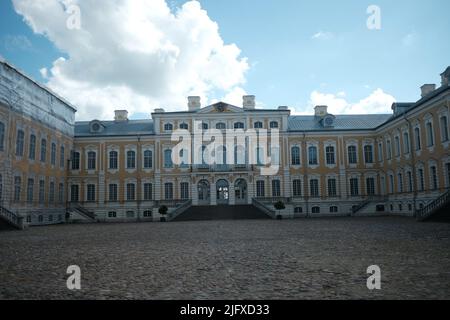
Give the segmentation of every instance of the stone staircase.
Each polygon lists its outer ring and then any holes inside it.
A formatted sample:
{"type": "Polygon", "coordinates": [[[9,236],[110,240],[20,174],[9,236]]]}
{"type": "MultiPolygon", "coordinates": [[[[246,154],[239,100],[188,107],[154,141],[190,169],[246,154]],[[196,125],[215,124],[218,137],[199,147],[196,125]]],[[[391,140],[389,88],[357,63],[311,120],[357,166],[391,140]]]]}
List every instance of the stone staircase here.
{"type": "Polygon", "coordinates": [[[265,213],[254,206],[250,205],[238,205],[234,206],[193,206],[171,221],[177,222],[184,221],[200,221],[223,220],[254,220],[271,219],[271,217],[265,213]]]}
{"type": "Polygon", "coordinates": [[[18,216],[18,215],[2,206],[0,206],[0,230],[23,230],[24,228],[24,224],[23,217],[18,216]]]}
{"type": "Polygon", "coordinates": [[[423,208],[417,211],[416,214],[417,219],[422,222],[425,221],[448,222],[450,222],[450,191],[443,194],[423,208]]]}

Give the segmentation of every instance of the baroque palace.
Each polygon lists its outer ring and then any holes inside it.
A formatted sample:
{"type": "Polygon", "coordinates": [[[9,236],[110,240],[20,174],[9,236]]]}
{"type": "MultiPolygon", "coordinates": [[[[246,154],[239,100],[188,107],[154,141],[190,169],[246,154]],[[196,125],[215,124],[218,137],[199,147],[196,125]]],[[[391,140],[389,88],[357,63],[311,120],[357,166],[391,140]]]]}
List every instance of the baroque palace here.
{"type": "MultiPolygon", "coordinates": [[[[450,186],[450,143],[449,120],[450,96],[450,67],[443,73],[440,88],[428,83],[421,87],[421,99],[415,102],[393,104],[391,114],[367,115],[331,115],[326,106],[317,106],[312,116],[293,116],[287,106],[274,109],[255,109],[255,96],[245,96],[240,107],[221,102],[202,108],[199,97],[189,97],[187,110],[179,112],[167,112],[157,108],[148,120],[129,120],[127,110],[118,110],[113,121],[93,120],[89,122],[75,122],[75,107],[3,60],[0,64],[0,217],[22,226],[61,223],[70,220],[119,221],[160,221],[158,210],[164,204],[173,216],[195,206],[219,206],[252,205],[268,214],[289,218],[330,215],[335,216],[391,214],[412,216],[445,193],[450,186]],[[174,164],[171,151],[177,142],[170,141],[175,129],[191,130],[196,123],[201,123],[201,129],[232,129],[279,130],[280,142],[275,154],[274,148],[267,147],[267,154],[277,158],[279,169],[274,175],[262,175],[259,165],[249,164],[247,154],[242,163],[210,165],[174,164]],[[286,208],[275,212],[273,203],[282,201],[286,208]]],[[[246,154],[245,148],[234,153],[246,154]]]]}

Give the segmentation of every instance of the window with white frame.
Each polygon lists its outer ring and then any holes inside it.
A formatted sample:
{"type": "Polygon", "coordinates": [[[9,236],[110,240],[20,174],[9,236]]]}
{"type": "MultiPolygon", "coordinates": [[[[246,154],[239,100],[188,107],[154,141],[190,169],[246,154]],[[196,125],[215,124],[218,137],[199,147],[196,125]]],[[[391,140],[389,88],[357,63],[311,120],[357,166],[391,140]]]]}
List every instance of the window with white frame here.
{"type": "Polygon", "coordinates": [[[328,196],[331,197],[336,197],[337,195],[337,182],[336,178],[329,178],[327,182],[328,186],[328,196]]]}
{"type": "Polygon", "coordinates": [[[349,164],[357,164],[357,147],[353,145],[349,146],[348,147],[348,160],[349,164]]]}
{"type": "Polygon", "coordinates": [[[327,146],[325,150],[326,152],[326,161],[327,165],[334,165],[336,164],[335,155],[335,150],[334,146],[327,146]]]}
{"type": "Polygon", "coordinates": [[[144,169],[151,169],[153,166],[153,152],[150,150],[145,150],[144,153],[144,169]]]}
{"type": "Polygon", "coordinates": [[[395,155],[396,157],[400,157],[401,153],[400,154],[401,149],[400,144],[400,138],[399,136],[395,136],[394,140],[395,142],[395,155]]]}
{"type": "Polygon", "coordinates": [[[403,135],[404,152],[405,154],[409,154],[410,152],[410,143],[409,134],[408,132],[404,132],[403,135]]]}
{"type": "Polygon", "coordinates": [[[423,168],[419,168],[418,171],[418,187],[419,191],[424,191],[425,189],[425,183],[424,174],[424,170],[423,168]]]}
{"type": "Polygon", "coordinates": [[[34,199],[34,179],[28,179],[27,186],[27,201],[28,203],[32,203],[34,199]]]}
{"type": "Polygon", "coordinates": [[[61,205],[62,204],[65,202],[65,196],[64,183],[59,183],[58,196],[58,201],[61,205]]]}
{"type": "Polygon", "coordinates": [[[173,189],[173,183],[166,183],[164,184],[165,194],[165,200],[173,200],[174,196],[173,189]]]}
{"type": "Polygon", "coordinates": [[[185,200],[189,199],[189,183],[185,182],[182,182],[180,185],[180,191],[181,199],[183,200],[185,200]]]}
{"type": "Polygon", "coordinates": [[[109,169],[113,170],[117,170],[118,168],[118,152],[113,150],[109,152],[109,169]]]}
{"type": "Polygon", "coordinates": [[[144,200],[147,201],[151,201],[153,198],[153,188],[152,183],[144,183],[144,200]]]}
{"type": "Polygon", "coordinates": [[[389,176],[389,193],[392,194],[394,193],[394,177],[391,173],[389,176]]]}
{"type": "Polygon", "coordinates": [[[173,168],[172,154],[172,150],[168,149],[167,148],[164,152],[164,167],[167,168],[173,168]]]}
{"type": "Polygon", "coordinates": [[[293,146],[291,150],[291,162],[293,166],[299,166],[301,164],[300,151],[300,147],[297,146],[293,146]]]}
{"type": "Polygon", "coordinates": [[[448,117],[445,115],[440,117],[440,124],[441,136],[442,142],[446,142],[449,141],[448,123],[448,117]]]}
{"type": "Polygon", "coordinates": [[[130,150],[128,151],[127,152],[127,169],[135,169],[136,167],[136,152],[134,150],[130,150]]]}
{"type": "Polygon", "coordinates": [[[357,178],[350,178],[350,188],[351,196],[359,196],[359,179],[357,178]]]}
{"type": "Polygon", "coordinates": [[[430,147],[434,146],[434,132],[433,125],[431,121],[430,121],[426,123],[427,139],[427,146],[430,147]]]}
{"type": "Polygon", "coordinates": [[[279,127],[279,123],[276,121],[271,121],[270,124],[270,128],[273,129],[278,129],[279,127]]]}
{"type": "Polygon", "coordinates": [[[263,123],[259,121],[258,121],[254,123],[254,128],[257,129],[262,129],[263,127],[263,123]]]}
{"type": "Polygon", "coordinates": [[[317,179],[311,179],[310,182],[310,196],[314,198],[318,198],[320,196],[319,189],[319,180],[317,179]]]}
{"type": "Polygon", "coordinates": [[[36,137],[33,133],[32,135],[30,135],[29,153],[29,159],[31,160],[35,160],[36,154],[36,137]]]}
{"type": "Polygon", "coordinates": [[[421,137],[420,128],[418,127],[417,126],[414,130],[415,139],[415,143],[416,151],[422,150],[421,149],[421,137]]]}
{"type": "Polygon", "coordinates": [[[127,183],[126,188],[126,197],[127,201],[135,201],[136,199],[136,187],[135,183],[127,183]]]}
{"type": "Polygon", "coordinates": [[[49,185],[49,203],[54,203],[55,201],[55,182],[53,181],[51,181],[49,185]]]}
{"type": "Polygon", "coordinates": [[[95,202],[96,198],[96,188],[95,184],[88,184],[87,187],[87,202],[95,202]]]}
{"type": "Polygon", "coordinates": [[[186,123],[181,123],[180,125],[180,129],[183,130],[188,130],[189,129],[189,125],[186,123]]]}
{"type": "Polygon", "coordinates": [[[226,124],[222,122],[220,122],[216,124],[216,129],[221,130],[225,130],[226,128],[226,124]]]}
{"type": "Polygon", "coordinates": [[[109,196],[109,201],[112,202],[117,202],[118,200],[118,185],[114,183],[110,183],[108,188],[109,188],[108,192],[109,196]]]}
{"type": "Polygon", "coordinates": [[[46,162],[47,145],[47,141],[46,139],[42,139],[41,142],[40,157],[40,161],[42,162],[46,162]]]}
{"type": "Polygon", "coordinates": [[[367,177],[369,178],[366,178],[366,191],[368,196],[374,196],[375,194],[375,178],[371,177],[367,177]]]}
{"type": "Polygon", "coordinates": [[[398,173],[397,177],[398,179],[398,191],[399,193],[403,193],[404,192],[404,188],[403,175],[402,173],[398,173]]]}
{"type": "Polygon", "coordinates": [[[437,190],[439,186],[438,182],[438,178],[437,167],[433,165],[433,166],[430,167],[431,183],[431,189],[433,190],[437,190]]]}
{"type": "Polygon", "coordinates": [[[371,145],[365,145],[364,147],[365,163],[368,164],[373,164],[373,146],[371,145]]]}
{"type": "Polygon", "coordinates": [[[261,180],[260,180],[256,182],[257,189],[257,197],[260,198],[266,197],[265,196],[265,182],[261,180]]]}
{"type": "Polygon", "coordinates": [[[24,131],[22,130],[18,130],[17,134],[16,143],[16,156],[21,157],[23,156],[24,150],[24,131]]]}
{"type": "Polygon", "coordinates": [[[408,186],[408,192],[413,192],[413,176],[411,171],[409,171],[407,172],[408,186]]]}
{"type": "Polygon", "coordinates": [[[387,152],[387,159],[390,160],[392,159],[392,147],[390,139],[389,141],[388,139],[386,144],[387,152]]]}
{"type": "Polygon", "coordinates": [[[245,126],[243,122],[238,122],[234,124],[234,129],[244,129],[245,127],[245,126]]]}
{"type": "Polygon", "coordinates": [[[60,146],[60,168],[64,168],[65,166],[65,148],[62,144],[62,146],[60,146]]]}
{"type": "Polygon", "coordinates": [[[79,202],[79,185],[75,184],[74,184],[72,185],[71,186],[71,191],[70,189],[71,195],[71,202],[75,202],[73,203],[79,202]]]}
{"type": "Polygon", "coordinates": [[[78,152],[74,151],[73,153],[72,151],[72,170],[79,170],[80,168],[80,152],[78,152]]]}
{"type": "Polygon", "coordinates": [[[14,200],[15,202],[19,202],[21,199],[21,194],[22,182],[22,178],[19,176],[15,176],[14,179],[14,200]]]}
{"type": "Polygon", "coordinates": [[[293,181],[293,196],[296,197],[301,197],[302,195],[302,188],[301,181],[300,179],[296,179],[294,180],[293,181]]]}
{"type": "Polygon", "coordinates": [[[88,157],[88,164],[87,169],[90,170],[96,170],[96,152],[92,151],[89,151],[87,155],[88,157]]]}
{"type": "Polygon", "coordinates": [[[272,197],[280,197],[281,195],[281,184],[280,180],[274,179],[276,180],[272,180],[272,197]]]}
{"type": "Polygon", "coordinates": [[[56,164],[56,145],[57,144],[53,143],[51,145],[51,165],[55,166],[56,164]]]}
{"type": "Polygon", "coordinates": [[[166,123],[164,126],[164,130],[168,132],[173,131],[173,124],[169,123],[166,123]]]}
{"type": "Polygon", "coordinates": [[[316,146],[310,146],[308,149],[309,166],[310,165],[318,165],[318,150],[316,146]]]}
{"type": "Polygon", "coordinates": [[[44,204],[45,200],[45,180],[42,180],[42,178],[39,182],[39,190],[38,199],[40,204],[44,204]]]}
{"type": "Polygon", "coordinates": [[[383,156],[384,158],[383,151],[383,144],[380,142],[378,145],[378,160],[379,162],[383,162],[383,156]]]}

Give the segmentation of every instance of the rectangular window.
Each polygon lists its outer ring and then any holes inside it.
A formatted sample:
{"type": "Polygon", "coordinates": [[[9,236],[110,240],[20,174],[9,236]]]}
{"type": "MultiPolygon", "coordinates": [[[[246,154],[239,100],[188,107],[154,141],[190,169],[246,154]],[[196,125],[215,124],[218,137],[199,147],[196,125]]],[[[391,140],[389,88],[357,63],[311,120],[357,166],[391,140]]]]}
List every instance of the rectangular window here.
{"type": "Polygon", "coordinates": [[[309,165],[318,165],[318,158],[317,151],[317,147],[311,146],[313,147],[309,147],[308,151],[309,157],[309,165]]]}
{"type": "Polygon", "coordinates": [[[408,192],[413,192],[413,181],[412,172],[410,171],[407,172],[408,184],[408,192]]]}
{"type": "Polygon", "coordinates": [[[71,202],[79,202],[79,185],[71,185],[71,202]]]}
{"type": "Polygon", "coordinates": [[[334,165],[335,163],[335,148],[331,146],[327,146],[329,147],[326,147],[326,159],[327,165],[334,165]]]}
{"type": "Polygon", "coordinates": [[[46,162],[46,156],[47,150],[46,152],[47,148],[46,150],[47,146],[47,142],[46,139],[42,139],[41,142],[40,159],[41,162],[46,162]]]}
{"type": "Polygon", "coordinates": [[[264,198],[265,196],[265,182],[263,181],[257,181],[257,197],[260,198],[264,198]]]}
{"type": "Polygon", "coordinates": [[[414,132],[415,132],[416,151],[422,150],[421,149],[421,141],[420,130],[419,128],[415,128],[414,132]]]}
{"type": "Polygon", "coordinates": [[[390,160],[392,159],[392,147],[391,142],[392,141],[388,140],[386,145],[387,151],[387,159],[390,160]]]}
{"type": "Polygon", "coordinates": [[[78,152],[73,152],[72,155],[72,170],[79,170],[80,168],[80,153],[78,152]]]}
{"type": "Polygon", "coordinates": [[[280,180],[273,180],[272,183],[272,197],[280,197],[281,195],[281,185],[280,180]]]}
{"type": "Polygon", "coordinates": [[[151,169],[153,165],[153,156],[152,151],[148,150],[144,152],[144,169],[151,169]]]}
{"type": "Polygon", "coordinates": [[[433,126],[431,122],[429,122],[426,124],[427,132],[427,139],[428,147],[430,147],[434,146],[434,137],[433,126]]]}
{"type": "Polygon", "coordinates": [[[350,181],[350,186],[351,196],[359,196],[359,182],[357,178],[351,178],[350,181]]]}
{"type": "Polygon", "coordinates": [[[127,201],[135,201],[135,188],[136,188],[134,183],[129,183],[131,184],[127,184],[127,201]]]}
{"type": "Polygon", "coordinates": [[[144,200],[147,201],[151,201],[153,199],[153,195],[152,184],[150,183],[145,183],[144,186],[144,200]]]}
{"type": "Polygon", "coordinates": [[[111,151],[109,154],[109,169],[115,170],[118,169],[118,152],[114,151],[111,151]]]}
{"type": "Polygon", "coordinates": [[[302,191],[301,180],[294,180],[293,183],[293,196],[296,197],[301,197],[302,195],[302,191]]]}
{"type": "Polygon", "coordinates": [[[21,177],[15,177],[14,180],[14,201],[19,202],[21,197],[21,185],[22,181],[21,177]]]}
{"type": "Polygon", "coordinates": [[[182,200],[186,200],[189,199],[189,183],[184,182],[180,184],[181,194],[181,198],[182,200]]]}
{"type": "Polygon", "coordinates": [[[88,170],[95,170],[96,168],[96,153],[94,152],[88,152],[88,170]]]}
{"type": "Polygon", "coordinates": [[[65,166],[65,148],[66,147],[62,146],[60,148],[60,168],[64,168],[65,166]]]}
{"type": "Polygon", "coordinates": [[[313,197],[318,198],[320,196],[319,191],[319,180],[317,179],[311,179],[310,182],[310,196],[313,197]]]}
{"type": "Polygon", "coordinates": [[[173,184],[171,183],[165,183],[165,199],[168,200],[173,200],[174,196],[173,191],[173,184]]]}
{"type": "Polygon", "coordinates": [[[127,167],[128,169],[132,169],[136,168],[136,155],[135,151],[128,151],[127,154],[127,167]]]}
{"type": "Polygon", "coordinates": [[[398,175],[398,189],[399,193],[403,193],[404,190],[403,185],[403,176],[400,172],[398,175]]]}
{"type": "Polygon", "coordinates": [[[95,202],[96,198],[96,186],[93,184],[88,184],[87,187],[87,202],[95,202]]]}
{"type": "Polygon", "coordinates": [[[50,203],[54,203],[55,201],[55,184],[52,180],[52,182],[50,182],[49,189],[49,201],[50,203]]]}
{"type": "Polygon", "coordinates": [[[357,164],[357,150],[356,146],[349,146],[348,149],[348,158],[349,164],[357,164]]]}
{"type": "Polygon", "coordinates": [[[173,168],[172,154],[172,150],[165,150],[164,153],[164,167],[167,168],[173,168]]]}
{"type": "Polygon", "coordinates": [[[329,179],[328,180],[328,193],[329,197],[336,197],[337,195],[337,186],[336,179],[332,178],[331,178],[329,179]]]}
{"type": "Polygon", "coordinates": [[[59,193],[58,198],[60,204],[61,202],[61,204],[65,202],[64,188],[64,184],[62,183],[60,183],[59,186],[59,193]]]}
{"type": "Polygon", "coordinates": [[[39,203],[42,204],[45,202],[45,182],[44,180],[40,180],[39,183],[39,203]]]}
{"type": "Polygon", "coordinates": [[[27,188],[27,201],[28,203],[32,203],[34,199],[34,179],[28,179],[27,188]]]}
{"type": "Polygon", "coordinates": [[[116,218],[117,217],[117,213],[115,211],[111,211],[109,212],[108,213],[108,218],[116,218]]]}
{"type": "Polygon", "coordinates": [[[438,188],[438,183],[437,168],[434,166],[433,165],[430,169],[431,173],[432,185],[431,184],[432,190],[437,190],[438,188]]]}
{"type": "Polygon", "coordinates": [[[418,172],[419,191],[424,191],[425,187],[424,178],[424,171],[423,169],[419,169],[418,172]]]}
{"type": "Polygon", "coordinates": [[[375,194],[375,179],[371,177],[366,179],[366,187],[367,195],[370,196],[374,196],[375,194]]]}
{"type": "Polygon", "coordinates": [[[55,166],[56,164],[56,144],[52,143],[51,148],[51,165],[55,166]]]}
{"type": "Polygon", "coordinates": [[[29,154],[29,159],[31,160],[35,160],[36,150],[36,137],[35,135],[31,135],[30,137],[29,154]]]}
{"type": "Polygon", "coordinates": [[[400,139],[397,135],[397,137],[395,137],[395,155],[396,157],[400,157],[400,139]]]}
{"type": "Polygon", "coordinates": [[[381,162],[383,161],[383,147],[382,143],[379,143],[378,146],[378,161],[381,162]]]}
{"type": "Polygon", "coordinates": [[[404,147],[404,152],[405,154],[409,154],[410,152],[410,143],[409,134],[405,132],[403,137],[404,147]]]}
{"type": "Polygon", "coordinates": [[[109,200],[110,202],[114,202],[118,201],[118,188],[117,184],[109,184],[109,200]]]}
{"type": "Polygon", "coordinates": [[[393,175],[389,175],[389,193],[392,194],[394,193],[394,177],[393,175]]]}
{"type": "Polygon", "coordinates": [[[5,132],[5,126],[3,122],[0,122],[0,151],[4,151],[5,132]]]}
{"type": "Polygon", "coordinates": [[[373,164],[373,147],[370,145],[366,145],[364,148],[365,159],[365,163],[368,164],[373,164]]]}
{"type": "Polygon", "coordinates": [[[447,116],[443,116],[440,118],[440,122],[441,132],[442,142],[447,142],[449,139],[448,124],[448,120],[447,116]]]}
{"type": "Polygon", "coordinates": [[[20,130],[17,132],[16,149],[16,156],[21,157],[23,156],[24,148],[24,131],[20,130]]]}

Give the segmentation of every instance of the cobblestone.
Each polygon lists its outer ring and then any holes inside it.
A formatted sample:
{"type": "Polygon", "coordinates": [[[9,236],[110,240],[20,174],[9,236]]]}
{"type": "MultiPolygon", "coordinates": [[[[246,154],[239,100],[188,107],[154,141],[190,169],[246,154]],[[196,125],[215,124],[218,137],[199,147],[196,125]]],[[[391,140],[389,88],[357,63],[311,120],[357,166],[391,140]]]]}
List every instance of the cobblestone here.
{"type": "Polygon", "coordinates": [[[223,221],[167,223],[71,225],[38,227],[22,232],[0,232],[0,299],[390,299],[450,299],[450,224],[419,223],[407,218],[341,218],[282,221],[223,221]],[[67,269],[68,265],[79,265],[82,272],[82,290],[73,292],[66,289],[67,269]],[[380,265],[382,272],[382,291],[369,291],[366,286],[368,265],[380,265]]]}

